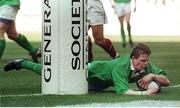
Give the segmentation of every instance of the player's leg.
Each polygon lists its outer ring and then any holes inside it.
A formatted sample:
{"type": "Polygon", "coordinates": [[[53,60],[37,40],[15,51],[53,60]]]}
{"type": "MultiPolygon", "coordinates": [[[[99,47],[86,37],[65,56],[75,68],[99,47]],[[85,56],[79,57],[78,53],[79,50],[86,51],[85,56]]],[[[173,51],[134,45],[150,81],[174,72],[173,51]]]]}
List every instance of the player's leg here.
{"type": "Polygon", "coordinates": [[[93,57],[92,48],[92,42],[90,37],[88,35],[88,62],[91,63],[89,62],[93,61],[93,57]]]}
{"type": "Polygon", "coordinates": [[[120,25],[120,30],[122,41],[122,46],[125,47],[126,47],[126,38],[124,28],[124,22],[125,12],[124,14],[125,10],[124,12],[125,6],[125,4],[123,3],[115,3],[114,8],[115,13],[118,17],[118,18],[120,25]]]}
{"type": "Polygon", "coordinates": [[[21,62],[21,67],[25,69],[31,70],[39,75],[41,75],[41,71],[42,67],[41,64],[35,63],[27,60],[23,60],[25,61],[21,62]]]}
{"type": "Polygon", "coordinates": [[[17,60],[13,60],[7,63],[4,67],[4,71],[10,71],[16,69],[17,70],[22,69],[26,69],[31,70],[36,73],[40,75],[41,75],[41,71],[42,67],[41,64],[38,64],[30,61],[26,59],[15,59],[17,60]]]}
{"type": "Polygon", "coordinates": [[[91,91],[101,91],[108,88],[109,86],[110,88],[109,82],[108,81],[104,81],[96,77],[91,77],[93,78],[89,78],[88,81],[88,90],[91,91]]]}
{"type": "Polygon", "coordinates": [[[8,28],[10,23],[13,21],[13,16],[16,14],[12,15],[14,14],[11,15],[12,11],[10,7],[6,5],[2,6],[0,6],[0,60],[2,56],[6,45],[5,38],[4,36],[8,28]]]}
{"type": "Polygon", "coordinates": [[[1,37],[0,38],[0,60],[2,56],[6,45],[5,39],[1,37]]]}
{"type": "Polygon", "coordinates": [[[7,31],[8,38],[13,40],[19,45],[31,53],[29,54],[31,55],[34,62],[38,62],[37,57],[36,58],[37,53],[39,53],[41,52],[38,52],[38,48],[34,48],[24,35],[17,33],[16,28],[15,21],[13,21],[9,27],[7,31]]]}
{"type": "Polygon", "coordinates": [[[8,27],[8,24],[4,23],[5,21],[5,19],[0,18],[0,60],[2,56],[6,45],[5,39],[4,35],[8,27]]]}
{"type": "Polygon", "coordinates": [[[104,34],[103,31],[104,33],[103,29],[103,25],[92,25],[91,27],[95,43],[99,46],[103,48],[112,58],[114,58],[118,57],[118,53],[117,55],[115,48],[114,50],[114,46],[113,46],[111,41],[108,39],[104,38],[104,34]]]}
{"type": "Polygon", "coordinates": [[[133,44],[133,43],[131,35],[131,30],[130,19],[131,13],[130,13],[126,14],[126,16],[127,28],[129,39],[129,43],[132,48],[133,44]]]}
{"type": "Polygon", "coordinates": [[[126,47],[126,38],[124,28],[124,16],[119,16],[121,17],[118,17],[120,24],[120,28],[122,40],[122,46],[125,47],[126,47]]]}
{"type": "Polygon", "coordinates": [[[15,20],[17,12],[18,12],[18,6],[14,6],[5,5],[1,6],[0,7],[0,59],[2,55],[5,48],[6,43],[5,42],[4,36],[12,22],[15,20]]]}
{"type": "Polygon", "coordinates": [[[103,24],[106,24],[107,22],[107,18],[102,2],[99,0],[88,0],[88,7],[87,11],[88,13],[87,17],[88,15],[88,20],[91,27],[93,36],[96,44],[104,49],[112,58],[116,58],[118,55],[115,50],[110,40],[109,39],[105,39],[104,37],[103,30],[103,24]]]}

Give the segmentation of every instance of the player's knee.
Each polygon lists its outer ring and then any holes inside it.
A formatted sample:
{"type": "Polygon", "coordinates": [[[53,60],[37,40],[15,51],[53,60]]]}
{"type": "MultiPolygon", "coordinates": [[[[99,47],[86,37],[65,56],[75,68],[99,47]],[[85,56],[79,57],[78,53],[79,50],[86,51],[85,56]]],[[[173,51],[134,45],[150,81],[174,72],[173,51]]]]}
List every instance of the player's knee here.
{"type": "Polygon", "coordinates": [[[110,50],[108,49],[112,48],[112,42],[108,39],[104,39],[100,41],[95,41],[95,43],[101,47],[106,50],[110,50]]]}
{"type": "Polygon", "coordinates": [[[104,39],[96,38],[94,41],[96,42],[94,43],[100,46],[102,46],[104,42],[104,39]]]}
{"type": "Polygon", "coordinates": [[[6,31],[7,27],[3,26],[5,25],[0,24],[0,34],[4,34],[6,31]]]}
{"type": "Polygon", "coordinates": [[[18,34],[16,33],[7,32],[7,34],[8,38],[12,40],[16,40],[18,36],[18,34]]]}

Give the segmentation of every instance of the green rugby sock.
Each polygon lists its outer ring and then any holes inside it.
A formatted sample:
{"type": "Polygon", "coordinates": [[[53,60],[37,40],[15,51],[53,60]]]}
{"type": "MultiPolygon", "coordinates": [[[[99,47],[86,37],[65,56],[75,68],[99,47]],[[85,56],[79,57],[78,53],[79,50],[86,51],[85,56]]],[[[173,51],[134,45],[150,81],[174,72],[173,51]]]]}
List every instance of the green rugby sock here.
{"type": "Polygon", "coordinates": [[[1,39],[0,40],[0,60],[2,56],[6,45],[5,39],[3,38],[1,39]]]}
{"type": "Polygon", "coordinates": [[[131,47],[133,47],[133,43],[131,35],[131,26],[129,22],[127,25],[128,34],[129,38],[129,43],[131,47]]]}
{"type": "Polygon", "coordinates": [[[127,27],[129,38],[130,41],[131,39],[131,26],[128,22],[127,27]]]}
{"type": "Polygon", "coordinates": [[[125,44],[126,44],[125,32],[124,31],[123,27],[121,27],[121,31],[122,43],[125,44]]]}
{"type": "Polygon", "coordinates": [[[29,61],[26,60],[21,63],[21,67],[25,69],[31,70],[39,75],[41,75],[41,71],[42,67],[41,64],[39,64],[29,61]]]}
{"type": "Polygon", "coordinates": [[[24,35],[20,34],[19,35],[18,37],[15,41],[16,43],[22,47],[27,50],[32,54],[35,54],[37,50],[37,48],[34,48],[27,39],[24,35]]]}

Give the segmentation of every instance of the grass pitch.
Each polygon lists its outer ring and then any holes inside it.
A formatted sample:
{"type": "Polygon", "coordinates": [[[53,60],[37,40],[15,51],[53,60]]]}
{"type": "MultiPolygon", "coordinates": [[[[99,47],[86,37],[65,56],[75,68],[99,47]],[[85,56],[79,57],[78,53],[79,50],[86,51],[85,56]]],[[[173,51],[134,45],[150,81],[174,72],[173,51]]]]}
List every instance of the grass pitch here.
{"type": "MultiPolygon", "coordinates": [[[[16,58],[29,57],[27,52],[15,44],[16,43],[8,42],[7,46],[2,59],[0,62],[0,107],[12,107],[29,106],[33,107],[36,106],[40,107],[45,106],[57,106],[76,105],[91,104],[96,103],[101,104],[107,103],[112,104],[112,106],[116,104],[121,105],[122,101],[124,103],[134,101],[142,101],[142,106],[144,100],[151,100],[159,102],[160,101],[174,101],[180,103],[180,86],[174,86],[176,85],[180,85],[180,47],[180,42],[154,42],[146,43],[152,49],[152,53],[150,61],[155,65],[165,70],[166,70],[168,77],[171,81],[171,85],[176,87],[171,87],[163,88],[161,93],[157,95],[153,96],[124,96],[118,95],[113,92],[111,88],[105,91],[101,92],[89,92],[89,94],[83,95],[45,95],[47,96],[41,95],[41,77],[33,72],[27,70],[13,71],[7,73],[3,72],[3,67],[5,63],[16,58]]],[[[95,60],[106,60],[111,59],[102,49],[95,45],[94,46],[94,52],[95,60]]],[[[132,48],[128,47],[126,48],[122,48],[120,42],[113,42],[114,45],[120,55],[124,55],[129,54],[132,48]]],[[[40,47],[40,42],[37,42],[32,44],[36,46],[36,47],[40,47]]],[[[135,86],[131,83],[130,87],[134,88],[135,86]]],[[[163,103],[162,106],[167,107],[163,103]]],[[[174,107],[177,105],[173,103],[174,107]]]]}

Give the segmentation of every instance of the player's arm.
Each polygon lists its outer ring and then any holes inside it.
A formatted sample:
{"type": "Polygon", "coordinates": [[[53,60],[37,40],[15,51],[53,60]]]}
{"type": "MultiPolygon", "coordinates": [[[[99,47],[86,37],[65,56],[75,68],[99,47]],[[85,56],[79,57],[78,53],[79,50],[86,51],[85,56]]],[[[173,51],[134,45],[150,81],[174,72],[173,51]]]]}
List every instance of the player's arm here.
{"type": "MultiPolygon", "coordinates": [[[[124,93],[126,95],[154,95],[159,92],[160,92],[161,88],[161,86],[159,85],[160,84],[154,81],[151,81],[150,84],[149,84],[147,89],[142,91],[143,90],[139,91],[129,90],[124,93]]],[[[139,87],[137,84],[138,88],[139,88],[139,87]]]]}
{"type": "Polygon", "coordinates": [[[150,63],[147,67],[147,68],[151,73],[145,76],[141,79],[138,81],[139,85],[143,88],[147,89],[149,83],[153,80],[157,82],[162,86],[169,86],[170,84],[170,82],[166,76],[166,75],[165,71],[164,71],[157,67],[151,64],[150,63]]]}
{"type": "Polygon", "coordinates": [[[147,89],[148,86],[150,82],[154,80],[154,81],[158,82],[161,86],[169,86],[170,84],[170,82],[167,77],[163,75],[161,75],[151,74],[153,73],[149,74],[145,76],[141,79],[138,81],[138,84],[143,88],[147,89]]]}
{"type": "Polygon", "coordinates": [[[113,0],[109,0],[111,4],[112,8],[114,8],[115,1],[113,0]]]}
{"type": "Polygon", "coordinates": [[[149,75],[149,77],[153,80],[157,82],[162,86],[169,86],[170,84],[170,83],[169,79],[168,79],[165,71],[155,66],[150,64],[150,67],[152,74],[149,75]]]}
{"type": "Polygon", "coordinates": [[[150,95],[148,96],[153,95],[154,95],[154,91],[150,90],[142,91],[135,91],[130,89],[128,90],[124,93],[122,94],[125,95],[150,95]]]}
{"type": "Polygon", "coordinates": [[[169,86],[170,84],[170,82],[167,77],[163,75],[159,75],[151,74],[152,80],[159,82],[160,85],[163,86],[169,86]]]}

